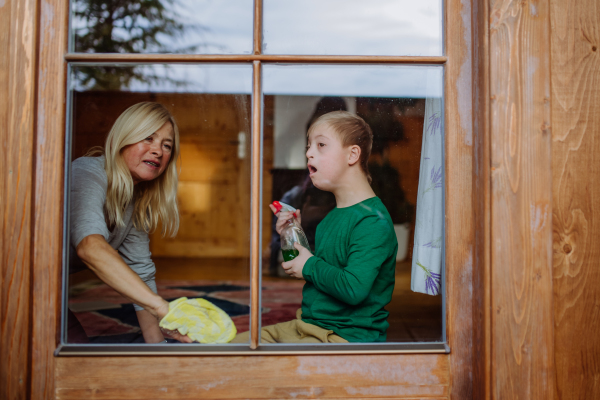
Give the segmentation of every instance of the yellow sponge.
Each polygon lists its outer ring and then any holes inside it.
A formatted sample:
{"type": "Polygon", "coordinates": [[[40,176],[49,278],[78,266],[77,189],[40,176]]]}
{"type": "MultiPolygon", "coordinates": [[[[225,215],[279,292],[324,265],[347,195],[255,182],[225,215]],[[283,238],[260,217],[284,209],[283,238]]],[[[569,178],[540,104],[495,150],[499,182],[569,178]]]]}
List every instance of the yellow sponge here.
{"type": "Polygon", "coordinates": [[[236,336],[237,330],[232,320],[223,310],[206,300],[200,298],[190,299],[183,297],[169,303],[169,312],[159,323],[160,327],[170,330],[176,330],[183,335],[186,335],[195,341],[202,343],[228,343],[236,336]]]}

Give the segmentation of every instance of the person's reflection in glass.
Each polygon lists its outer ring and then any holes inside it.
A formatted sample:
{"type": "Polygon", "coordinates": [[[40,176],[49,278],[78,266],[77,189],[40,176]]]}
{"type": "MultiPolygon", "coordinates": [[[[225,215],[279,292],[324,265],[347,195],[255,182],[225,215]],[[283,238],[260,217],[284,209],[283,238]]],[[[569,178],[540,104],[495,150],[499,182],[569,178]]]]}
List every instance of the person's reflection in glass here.
{"type": "MultiPolygon", "coordinates": [[[[178,129],[173,117],[168,110],[158,103],[144,102],[132,106],[120,115],[114,124],[106,140],[105,147],[73,161],[72,166],[70,201],[70,274],[88,266],[103,282],[134,302],[137,316],[146,343],[157,343],[165,340],[157,322],[169,312],[169,304],[158,295],[154,278],[156,268],[151,258],[148,233],[156,229],[160,221],[164,234],[176,235],[179,225],[177,202],[179,139],[178,129]]],[[[69,311],[69,342],[85,342],[85,338],[70,334],[82,331],[74,314],[69,311]]],[[[173,338],[185,342],[192,342],[189,338],[176,332],[168,332],[173,338]]]]}

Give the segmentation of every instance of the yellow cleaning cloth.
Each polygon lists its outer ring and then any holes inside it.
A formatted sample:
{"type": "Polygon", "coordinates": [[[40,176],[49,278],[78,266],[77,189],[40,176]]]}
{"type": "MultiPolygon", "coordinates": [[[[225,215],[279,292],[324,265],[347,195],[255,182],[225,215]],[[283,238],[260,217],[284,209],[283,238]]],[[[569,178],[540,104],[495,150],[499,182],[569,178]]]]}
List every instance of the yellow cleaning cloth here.
{"type": "Polygon", "coordinates": [[[228,343],[236,336],[237,330],[232,320],[223,310],[206,300],[200,298],[190,299],[183,297],[169,303],[169,312],[159,323],[160,327],[170,330],[176,330],[183,335],[186,335],[195,341],[202,343],[228,343]]]}

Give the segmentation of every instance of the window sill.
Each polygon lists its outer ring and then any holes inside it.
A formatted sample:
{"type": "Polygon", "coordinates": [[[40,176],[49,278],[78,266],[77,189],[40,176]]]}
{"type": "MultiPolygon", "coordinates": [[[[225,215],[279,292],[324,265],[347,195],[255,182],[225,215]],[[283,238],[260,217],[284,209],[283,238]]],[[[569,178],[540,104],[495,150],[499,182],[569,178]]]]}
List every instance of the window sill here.
{"type": "Polygon", "coordinates": [[[190,344],[160,344],[156,345],[140,344],[133,345],[129,344],[116,344],[112,345],[102,344],[61,344],[55,352],[55,356],[155,356],[159,355],[170,356],[200,356],[265,355],[319,355],[374,354],[446,354],[451,352],[447,343],[427,343],[397,343],[375,344],[315,344],[311,345],[301,344],[264,344],[253,350],[247,345],[212,345],[190,344]]]}

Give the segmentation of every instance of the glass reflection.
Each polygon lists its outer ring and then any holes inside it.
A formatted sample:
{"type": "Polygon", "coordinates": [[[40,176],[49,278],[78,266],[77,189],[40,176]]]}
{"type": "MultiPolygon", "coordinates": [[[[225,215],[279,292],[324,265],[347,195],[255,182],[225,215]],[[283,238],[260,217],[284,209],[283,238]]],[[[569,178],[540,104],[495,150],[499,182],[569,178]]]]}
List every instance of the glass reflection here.
{"type": "Polygon", "coordinates": [[[395,285],[390,303],[384,308],[389,312],[385,341],[390,342],[434,342],[443,340],[442,296],[431,296],[411,291],[411,267],[413,263],[413,247],[416,224],[416,209],[422,159],[421,152],[424,137],[426,106],[431,101],[440,101],[443,91],[443,67],[401,66],[311,66],[269,65],[264,67],[264,158],[263,187],[265,225],[263,229],[263,286],[271,285],[273,292],[263,292],[262,327],[296,319],[298,310],[302,308],[304,281],[291,279],[281,266],[283,260],[272,211],[267,206],[276,199],[301,210],[301,223],[314,253],[318,225],[336,206],[336,199],[331,193],[317,189],[308,175],[306,160],[307,131],[312,122],[321,115],[334,111],[343,110],[359,116],[370,125],[373,132],[373,144],[368,166],[372,179],[371,187],[389,212],[398,242],[398,250],[395,266],[395,285]]]}
{"type": "Polygon", "coordinates": [[[71,14],[72,48],[74,52],[97,53],[167,53],[190,54],[250,54],[252,47],[252,32],[253,4],[252,0],[239,0],[232,2],[226,2],[206,0],[153,0],[140,2],[135,0],[73,0],[71,14]]]}
{"type": "Polygon", "coordinates": [[[443,54],[442,25],[442,2],[438,0],[425,0],[416,2],[409,0],[379,0],[368,2],[357,0],[330,0],[325,2],[316,0],[264,0],[264,15],[263,52],[267,54],[364,55],[387,55],[438,56],[443,54]]]}
{"type": "MultiPolygon", "coordinates": [[[[231,319],[240,333],[249,330],[249,305],[250,159],[249,155],[251,67],[234,65],[224,67],[177,65],[152,67],[154,73],[179,81],[186,81],[186,85],[175,85],[168,79],[155,84],[148,82],[131,82],[111,91],[88,85],[82,78],[82,68],[93,72],[93,67],[85,65],[72,66],[71,80],[71,154],[70,237],[68,304],[66,339],[68,343],[140,343],[157,341],[145,333],[143,319],[133,306],[141,300],[134,289],[119,286],[100,265],[88,265],[75,250],[76,242],[82,243],[76,235],[85,236],[88,230],[84,229],[95,217],[92,212],[78,212],[92,203],[99,204],[100,222],[99,234],[106,233],[105,240],[125,263],[149,286],[153,274],[158,295],[168,303],[179,298],[204,299],[222,309],[231,319]],[[104,219],[109,217],[103,211],[103,196],[81,200],[83,190],[98,176],[108,176],[101,164],[96,175],[82,173],[76,164],[95,146],[104,146],[107,135],[120,115],[131,106],[143,102],[159,103],[172,114],[179,130],[179,151],[181,158],[176,168],[179,172],[177,196],[179,228],[175,237],[162,236],[161,229],[165,222],[149,235],[140,234],[137,239],[126,233],[123,243],[118,244],[118,229],[104,219]],[[148,271],[141,271],[135,262],[143,258],[148,271]]],[[[141,184],[147,183],[144,170],[126,163],[131,176],[141,177],[141,184]]],[[[123,69],[133,68],[144,73],[149,67],[143,65],[111,66],[101,68],[123,69]]],[[[117,275],[116,282],[120,281],[123,275],[117,275]]],[[[164,337],[173,342],[173,335],[164,337]]]]}

